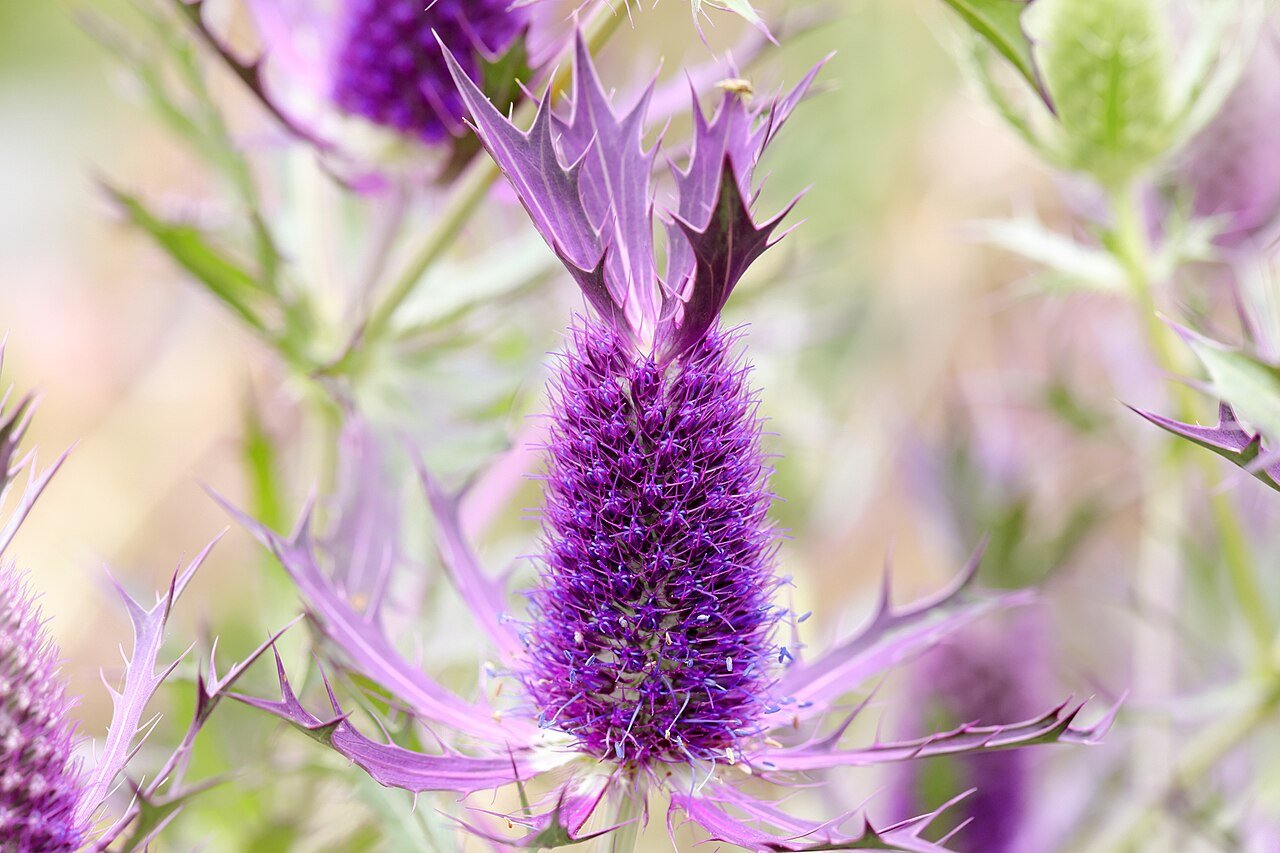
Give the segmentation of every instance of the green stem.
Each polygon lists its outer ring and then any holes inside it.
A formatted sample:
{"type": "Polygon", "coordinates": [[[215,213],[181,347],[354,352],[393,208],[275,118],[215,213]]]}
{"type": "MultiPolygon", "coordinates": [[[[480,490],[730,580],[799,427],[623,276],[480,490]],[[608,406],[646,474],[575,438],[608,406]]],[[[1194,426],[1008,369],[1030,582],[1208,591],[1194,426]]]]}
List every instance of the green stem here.
{"type": "MultiPolygon", "coordinates": [[[[1142,315],[1148,343],[1157,364],[1164,371],[1171,374],[1179,372],[1171,330],[1161,321],[1155,301],[1150,272],[1150,253],[1136,196],[1131,188],[1111,192],[1110,200],[1115,222],[1113,250],[1124,268],[1142,315]]],[[[1211,514],[1235,597],[1246,620],[1262,661],[1268,658],[1275,632],[1244,533],[1228,496],[1211,485],[1208,492],[1211,514]]],[[[1182,465],[1189,459],[1199,468],[1207,484],[1216,484],[1218,469],[1212,457],[1203,453],[1187,454],[1191,446],[1181,442],[1171,444],[1171,457],[1182,465]]],[[[1176,416],[1184,422],[1196,422],[1195,394],[1190,387],[1177,382],[1174,386],[1176,416]]]]}
{"type": "Polygon", "coordinates": [[[642,776],[633,776],[619,784],[608,825],[620,827],[603,837],[603,850],[609,853],[635,853],[641,833],[647,790],[642,776]]]}
{"type": "Polygon", "coordinates": [[[500,174],[496,164],[487,157],[480,157],[473,162],[440,215],[435,227],[420,245],[406,269],[398,276],[381,302],[373,309],[362,333],[366,341],[377,339],[384,333],[392,318],[401,305],[413,292],[429,268],[439,260],[460,234],[463,228],[477,210],[500,174]]]}
{"type": "MultiPolygon", "coordinates": [[[[401,304],[413,293],[425,274],[445,253],[477,210],[500,175],[499,169],[491,158],[484,156],[472,163],[438,219],[436,225],[413,254],[411,261],[395,280],[384,298],[372,311],[363,331],[365,342],[381,337],[401,304]]],[[[589,49],[594,53],[608,40],[621,24],[623,17],[610,9],[603,7],[583,29],[589,49]]],[[[551,94],[560,91],[569,81],[571,63],[563,60],[551,78],[551,94]]],[[[536,107],[527,102],[516,114],[516,124],[528,122],[536,107]]]]}

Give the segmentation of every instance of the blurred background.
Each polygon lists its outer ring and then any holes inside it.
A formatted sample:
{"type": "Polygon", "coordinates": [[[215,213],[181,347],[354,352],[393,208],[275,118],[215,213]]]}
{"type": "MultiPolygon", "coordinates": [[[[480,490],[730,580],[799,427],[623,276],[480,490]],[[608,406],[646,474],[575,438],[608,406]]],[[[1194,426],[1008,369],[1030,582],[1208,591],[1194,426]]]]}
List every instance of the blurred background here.
{"type": "MultiPolygon", "coordinates": [[[[765,210],[808,188],[793,217],[804,224],[754,267],[727,310],[730,321],[744,323],[777,461],[775,521],[788,531],[781,569],[795,578],[795,610],[814,610],[804,638],[815,647],[869,615],[891,553],[896,599],[902,602],[945,586],[985,534],[993,538],[983,583],[1044,588],[1037,604],[977,632],[984,666],[1014,652],[1036,658],[1013,674],[1016,713],[1036,714],[1070,694],[1112,702],[1133,681],[1129,650],[1135,630],[1191,635],[1181,664],[1207,679],[1239,637],[1238,625],[1191,626],[1132,593],[1140,543],[1141,447],[1157,439],[1118,401],[1159,410],[1166,380],[1144,357],[1136,308],[1107,294],[1061,293],[1035,285],[1033,266],[979,240],[975,222],[1029,213],[1071,231],[1080,192],[1039,164],[960,72],[957,24],[936,0],[850,0],[821,10],[827,21],[790,35],[742,73],[762,92],[793,82],[827,53],[836,54],[768,157],[765,210]]],[[[277,477],[273,523],[287,528],[310,492],[331,487],[334,418],[312,416],[317,391],[123,220],[98,183],[104,178],[173,215],[211,224],[228,215],[207,167],[159,123],[129,71],[86,32],[86,8],[64,2],[0,6],[0,329],[8,336],[4,380],[42,395],[32,434],[44,460],[74,444],[72,455],[10,550],[30,572],[65,659],[83,733],[101,737],[111,710],[98,673],[118,674],[128,627],[107,586],[104,566],[142,596],[231,523],[206,487],[242,506],[262,506],[253,482],[266,447],[277,477]]],[[[410,435],[454,487],[520,436],[528,415],[540,410],[549,357],[579,300],[569,280],[549,271],[466,313],[458,339],[420,336],[361,392],[379,423],[410,435]]],[[[327,294],[360,262],[337,235],[373,208],[349,203],[304,147],[274,150],[261,128],[269,122],[220,66],[208,75],[245,147],[263,146],[268,207],[287,237],[284,253],[301,280],[327,294]]],[[[197,637],[221,634],[228,656],[245,652],[300,609],[278,571],[243,531],[232,525],[175,613],[175,653],[197,637]]],[[[662,80],[677,79],[750,33],[739,19],[712,12],[706,45],[692,28],[687,3],[669,0],[635,15],[600,55],[606,77],[633,91],[662,57],[662,80]]],[[[1144,784],[1117,771],[1132,744],[1122,734],[1098,749],[1051,747],[1026,759],[1028,811],[1054,800],[1039,828],[1059,840],[1090,814],[1089,793],[1109,789],[1122,801],[1144,784]]],[[[358,849],[342,833],[271,834],[298,810],[278,802],[248,806],[217,790],[183,817],[162,849],[358,849]]],[[[512,201],[500,193],[458,240],[455,275],[484,251],[548,258],[512,201]]],[[[202,770],[234,768],[236,750],[259,751],[254,730],[312,759],[306,744],[236,706],[212,722],[202,770]]],[[[536,488],[519,486],[482,541],[485,561],[496,569],[533,547],[536,488]]],[[[899,671],[878,700],[894,710],[889,734],[911,734],[965,709],[935,709],[917,686],[928,660],[899,671]]],[[[446,591],[428,640],[428,659],[473,670],[477,653],[452,641],[446,591]]],[[[1227,484],[1244,515],[1273,528],[1280,502],[1244,475],[1227,484]]],[[[457,285],[431,280],[415,297],[424,316],[449,316],[457,285]]],[[[181,682],[161,695],[165,718],[152,741],[180,731],[189,699],[181,682]]],[[[865,792],[915,784],[879,771],[846,784],[865,792]]],[[[808,9],[807,3],[759,3],[770,21],[808,9]]],[[[91,10],[105,19],[132,14],[123,0],[101,0],[91,10]]],[[[408,799],[370,792],[368,814],[408,799]]],[[[270,665],[254,674],[248,692],[271,690],[270,665]]],[[[320,310],[340,320],[345,302],[323,296],[320,310]]],[[[243,11],[226,2],[223,21],[244,28],[243,11]]],[[[405,538],[426,557],[428,534],[408,531],[405,538]]],[[[1140,696],[1137,714],[1170,696],[1140,696]]],[[[303,627],[285,643],[302,656],[303,627]]],[[[1205,849],[1231,849],[1212,832],[1205,849]]]]}

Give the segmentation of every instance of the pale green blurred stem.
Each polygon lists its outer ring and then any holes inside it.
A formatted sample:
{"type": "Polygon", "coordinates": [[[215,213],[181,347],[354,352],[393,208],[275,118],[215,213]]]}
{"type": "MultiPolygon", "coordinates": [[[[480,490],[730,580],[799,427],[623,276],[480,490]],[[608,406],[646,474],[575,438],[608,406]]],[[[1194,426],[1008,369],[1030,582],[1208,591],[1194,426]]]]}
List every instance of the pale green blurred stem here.
{"type": "Polygon", "coordinates": [[[1180,794],[1193,788],[1220,763],[1221,759],[1238,747],[1270,720],[1280,706],[1280,676],[1273,674],[1267,678],[1260,693],[1241,713],[1209,726],[1184,749],[1184,756],[1170,776],[1167,786],[1156,796],[1140,802],[1122,823],[1119,835],[1112,835],[1110,841],[1086,847],[1090,850],[1105,850],[1111,853],[1129,853],[1142,849],[1152,849],[1150,842],[1158,826],[1166,805],[1180,794]]]}
{"type": "MultiPolygon", "coordinates": [[[[363,332],[366,342],[380,338],[401,304],[412,294],[427,272],[446,252],[481,205],[500,175],[498,167],[489,156],[480,156],[471,165],[431,231],[413,254],[411,261],[394,281],[386,295],[371,313],[363,332]]],[[[606,6],[598,10],[583,30],[589,49],[594,53],[610,38],[624,20],[624,16],[606,6]]],[[[568,83],[572,64],[565,57],[551,78],[551,92],[558,92],[568,83]]],[[[516,125],[528,124],[536,107],[527,103],[516,114],[516,125]]]]}
{"type": "Polygon", "coordinates": [[[600,853],[635,853],[641,833],[647,791],[642,777],[634,776],[621,785],[610,815],[609,825],[621,827],[603,836],[600,841],[600,853]]]}
{"type": "MultiPolygon", "coordinates": [[[[1186,472],[1189,467],[1188,460],[1198,467],[1207,485],[1211,514],[1233,591],[1257,647],[1260,661],[1267,663],[1275,633],[1245,536],[1228,496],[1217,489],[1218,469],[1214,459],[1206,452],[1189,453],[1191,444],[1175,440],[1170,447],[1170,457],[1177,470],[1186,472]]],[[[1170,375],[1179,372],[1173,346],[1173,332],[1161,319],[1154,299],[1150,253],[1138,197],[1132,187],[1110,193],[1111,210],[1115,219],[1114,252],[1124,267],[1143,318],[1149,347],[1159,367],[1170,375]]],[[[1194,424],[1196,418],[1195,398],[1192,389],[1181,383],[1174,383],[1175,416],[1180,420],[1194,424]]]]}

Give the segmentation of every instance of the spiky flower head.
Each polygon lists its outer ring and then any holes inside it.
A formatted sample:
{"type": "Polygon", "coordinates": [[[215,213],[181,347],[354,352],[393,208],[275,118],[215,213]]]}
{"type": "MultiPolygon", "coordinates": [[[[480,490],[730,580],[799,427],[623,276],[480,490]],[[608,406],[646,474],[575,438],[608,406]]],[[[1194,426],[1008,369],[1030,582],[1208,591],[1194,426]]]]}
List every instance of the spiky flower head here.
{"type": "MultiPolygon", "coordinates": [[[[134,639],[121,684],[111,691],[113,710],[111,723],[91,768],[83,768],[73,754],[76,733],[68,712],[74,704],[58,671],[60,653],[47,634],[33,595],[12,563],[3,561],[4,553],[45,488],[67,458],[65,454],[43,471],[38,468],[34,453],[18,454],[34,408],[29,394],[8,410],[9,392],[0,394],[0,506],[25,472],[25,485],[18,489],[8,518],[0,518],[0,851],[8,853],[59,853],[80,848],[149,729],[145,714],[148,702],[177,664],[157,668],[167,621],[174,603],[208,553],[207,547],[194,561],[176,573],[166,593],[148,610],[117,585],[133,626],[134,639]]],[[[252,660],[265,651],[266,645],[219,679],[211,664],[208,678],[199,678],[196,715],[187,737],[154,778],[136,788],[133,804],[93,844],[104,851],[133,824],[155,819],[158,810],[168,814],[191,794],[180,781],[192,739],[220,700],[252,660]],[[161,785],[168,788],[163,803],[155,796],[161,785]]],[[[3,367],[4,347],[0,342],[0,363],[3,367]]]]}
{"type": "Polygon", "coordinates": [[[511,45],[527,22],[527,13],[507,0],[345,0],[342,35],[333,58],[332,99],[345,112],[431,143],[448,139],[462,129],[464,107],[453,84],[437,37],[455,52],[469,76],[478,77],[483,57],[500,55],[511,45]]]}
{"type": "Polygon", "coordinates": [[[734,759],[740,739],[759,733],[759,718],[768,701],[779,656],[771,635],[782,611],[770,603],[778,582],[772,572],[771,532],[765,516],[770,502],[755,401],[747,385],[747,368],[731,354],[732,336],[713,331],[666,370],[651,357],[640,357],[613,329],[596,323],[576,326],[552,396],[552,428],[546,484],[544,576],[532,597],[528,671],[522,677],[544,724],[576,736],[584,750],[602,758],[638,764],[734,759]]]}
{"type": "Polygon", "coordinates": [[[732,337],[719,330],[719,312],[747,266],[767,248],[780,218],[757,225],[747,200],[755,197],[750,181],[760,154],[809,83],[776,105],[766,121],[731,93],[710,125],[698,116],[694,152],[686,169],[675,173],[680,202],[669,214],[669,261],[665,276],[658,275],[653,236],[655,147],[646,151],[642,143],[648,91],[625,116],[617,117],[580,39],[570,114],[552,115],[547,99],[527,135],[509,125],[455,64],[453,73],[481,138],[503,168],[543,235],[574,276],[598,316],[575,327],[552,394],[544,537],[544,574],[533,596],[524,683],[544,725],[572,735],[588,753],[631,765],[736,758],[746,738],[757,735],[780,657],[771,637],[781,611],[770,602],[778,583],[772,572],[765,467],[754,400],[746,381],[747,368],[731,352],[732,337]]]}
{"type": "MultiPolygon", "coordinates": [[[[76,813],[83,787],[78,763],[73,759],[74,726],[68,715],[72,704],[59,673],[59,651],[48,635],[31,591],[12,563],[2,562],[4,551],[48,477],[36,479],[22,493],[12,517],[0,520],[0,843],[0,850],[51,851],[77,848],[88,830],[84,822],[76,813]]],[[[25,464],[18,452],[31,419],[32,397],[24,396],[10,409],[8,393],[0,396],[0,504],[4,500],[25,464]]],[[[0,367],[4,359],[4,346],[0,343],[0,367]]]]}
{"type": "Polygon", "coordinates": [[[75,813],[82,793],[80,767],[72,755],[75,743],[74,724],[68,715],[72,705],[59,672],[59,651],[45,630],[41,614],[21,575],[11,566],[0,566],[0,839],[4,839],[8,851],[58,851],[78,848],[88,829],[75,813]]]}

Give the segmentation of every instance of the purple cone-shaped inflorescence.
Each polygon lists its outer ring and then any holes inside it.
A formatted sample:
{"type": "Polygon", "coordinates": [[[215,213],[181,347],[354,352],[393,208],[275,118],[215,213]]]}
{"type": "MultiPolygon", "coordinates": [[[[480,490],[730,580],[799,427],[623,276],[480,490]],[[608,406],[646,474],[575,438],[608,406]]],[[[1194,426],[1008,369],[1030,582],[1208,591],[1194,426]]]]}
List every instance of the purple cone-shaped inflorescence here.
{"type": "Polygon", "coordinates": [[[714,331],[667,368],[640,354],[611,327],[594,323],[577,326],[553,390],[544,529],[546,547],[544,575],[532,598],[528,669],[523,679],[544,724],[576,736],[583,750],[600,757],[643,765],[653,761],[734,760],[740,738],[760,733],[758,721],[773,687],[774,630],[781,613],[770,601],[778,583],[772,571],[773,536],[766,517],[770,502],[755,399],[747,384],[748,369],[730,353],[733,337],[714,331]]]}
{"type": "Polygon", "coordinates": [[[0,843],[0,849],[34,853],[75,849],[81,844],[88,829],[75,813],[83,790],[78,764],[73,757],[74,726],[68,715],[71,704],[58,673],[59,651],[45,632],[42,617],[20,575],[10,566],[0,568],[0,843]]]}
{"type": "Polygon", "coordinates": [[[345,0],[344,36],[333,58],[332,98],[342,110],[428,142],[439,142],[460,131],[465,108],[453,83],[437,38],[449,46],[473,78],[479,71],[478,56],[503,52],[510,45],[527,22],[527,13],[511,8],[512,0],[345,0]]]}
{"type": "Polygon", "coordinates": [[[1197,215],[1223,217],[1223,229],[1218,242],[1229,246],[1239,244],[1274,222],[1280,212],[1280,43],[1275,29],[1267,28],[1239,82],[1214,119],[1189,145],[1184,174],[1194,192],[1194,208],[1197,215]]]}

